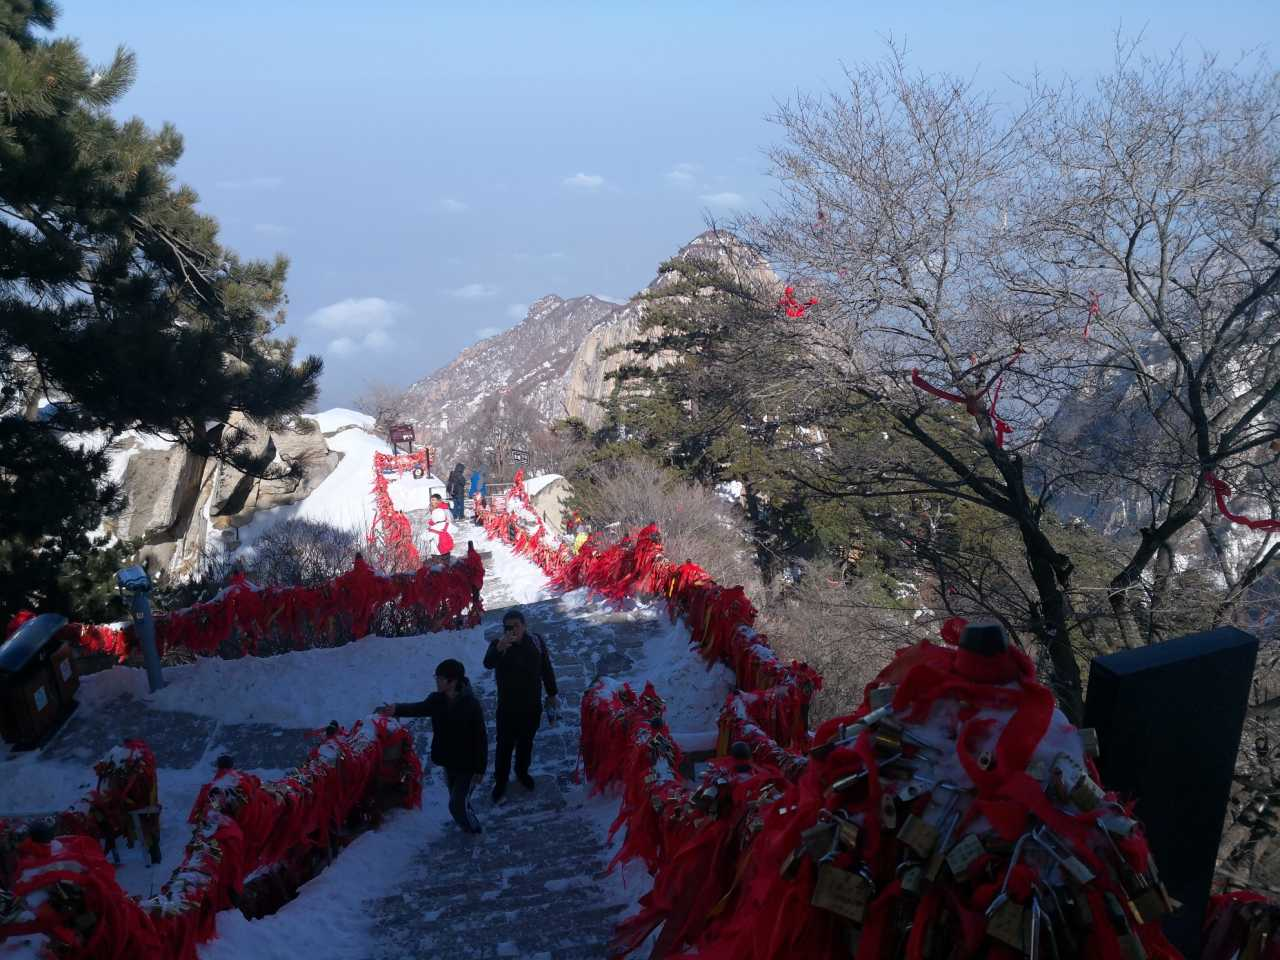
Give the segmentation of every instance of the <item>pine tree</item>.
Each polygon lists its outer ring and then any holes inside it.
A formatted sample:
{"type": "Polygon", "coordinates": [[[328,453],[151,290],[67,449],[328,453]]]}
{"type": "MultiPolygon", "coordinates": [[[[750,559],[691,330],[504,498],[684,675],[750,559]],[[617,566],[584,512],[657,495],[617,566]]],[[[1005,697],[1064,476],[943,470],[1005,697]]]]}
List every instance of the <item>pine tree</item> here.
{"type": "Polygon", "coordinates": [[[108,65],[93,68],[72,39],[47,37],[57,14],[49,0],[0,0],[0,356],[0,582],[0,607],[65,602],[65,563],[83,564],[95,549],[88,538],[105,511],[120,505],[101,448],[129,428],[173,439],[200,455],[220,458],[256,474],[263,469],[241,453],[246,435],[226,426],[233,412],[264,421],[301,411],[314,395],[322,362],[313,356],[294,363],[294,342],[271,336],[282,322],[287,260],[244,261],[218,243],[216,221],[196,211],[197,193],[173,181],[172,171],[182,152],[181,136],[170,124],[153,131],[138,119],[116,120],[109,111],[134,81],[134,56],[121,47],[108,65]]]}

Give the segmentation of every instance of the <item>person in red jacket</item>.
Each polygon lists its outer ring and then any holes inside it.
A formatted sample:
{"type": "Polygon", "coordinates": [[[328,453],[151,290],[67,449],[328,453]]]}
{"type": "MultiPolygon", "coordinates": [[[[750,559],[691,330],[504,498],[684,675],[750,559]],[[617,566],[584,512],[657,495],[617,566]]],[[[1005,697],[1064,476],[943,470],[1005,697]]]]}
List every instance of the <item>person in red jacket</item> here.
{"type": "Polygon", "coordinates": [[[445,557],[449,556],[454,544],[452,533],[452,513],[439,494],[431,494],[431,509],[427,525],[428,535],[429,552],[445,557]]]}

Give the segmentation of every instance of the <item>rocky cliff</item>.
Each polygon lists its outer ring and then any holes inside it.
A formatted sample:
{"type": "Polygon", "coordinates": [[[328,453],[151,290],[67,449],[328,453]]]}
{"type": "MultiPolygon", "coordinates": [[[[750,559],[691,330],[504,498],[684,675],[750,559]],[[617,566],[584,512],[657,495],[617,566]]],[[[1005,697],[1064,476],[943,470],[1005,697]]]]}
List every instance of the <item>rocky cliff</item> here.
{"type": "Polygon", "coordinates": [[[493,431],[494,405],[488,401],[501,396],[507,405],[531,413],[535,420],[546,425],[565,416],[566,374],[578,348],[590,331],[613,311],[617,305],[590,295],[566,299],[550,294],[531,305],[525,319],[514,328],[469,347],[449,364],[411,385],[406,392],[403,413],[417,422],[419,439],[439,448],[442,460],[447,463],[493,431]]]}
{"type": "MultiPolygon", "coordinates": [[[[630,302],[614,310],[586,335],[574,356],[567,375],[565,407],[568,415],[580,418],[592,428],[599,426],[602,418],[601,401],[609,396],[612,386],[608,376],[624,365],[641,362],[636,355],[621,349],[638,338],[647,303],[642,297],[659,295],[677,279],[673,272],[660,274],[630,302]]],[[[762,287],[770,295],[781,283],[770,267],[730,235],[708,230],[675,253],[676,259],[709,261],[718,264],[741,282],[762,287]]],[[[662,358],[656,356],[648,361],[650,366],[663,362],[662,358]]]]}
{"type": "Polygon", "coordinates": [[[140,545],[138,557],[158,579],[181,580],[197,572],[211,538],[233,544],[237,531],[261,511],[298,502],[307,497],[336,466],[342,455],[329,449],[319,425],[305,416],[275,428],[234,416],[227,428],[243,433],[243,449],[254,454],[264,473],[281,479],[263,479],[245,474],[221,462],[194,455],[185,448],[127,434],[111,445],[114,478],[120,482],[128,503],[120,513],[106,519],[105,531],[140,545]]]}

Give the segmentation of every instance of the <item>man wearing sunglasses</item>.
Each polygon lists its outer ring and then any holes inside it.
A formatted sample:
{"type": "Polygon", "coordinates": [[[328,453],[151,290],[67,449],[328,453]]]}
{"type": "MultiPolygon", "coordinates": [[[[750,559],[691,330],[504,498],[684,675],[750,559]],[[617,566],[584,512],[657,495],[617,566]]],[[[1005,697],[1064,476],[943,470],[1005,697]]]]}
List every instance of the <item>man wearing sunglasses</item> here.
{"type": "Polygon", "coordinates": [[[534,790],[534,781],[529,771],[531,762],[534,737],[540,725],[543,708],[542,691],[545,686],[547,711],[555,711],[557,704],[557,685],[547,646],[541,636],[528,631],[524,615],[519,609],[510,609],[503,617],[503,635],[490,644],[484,659],[484,666],[495,671],[498,698],[496,724],[495,780],[492,795],[494,803],[500,802],[505,794],[514,751],[516,777],[527,790],[534,790]]]}

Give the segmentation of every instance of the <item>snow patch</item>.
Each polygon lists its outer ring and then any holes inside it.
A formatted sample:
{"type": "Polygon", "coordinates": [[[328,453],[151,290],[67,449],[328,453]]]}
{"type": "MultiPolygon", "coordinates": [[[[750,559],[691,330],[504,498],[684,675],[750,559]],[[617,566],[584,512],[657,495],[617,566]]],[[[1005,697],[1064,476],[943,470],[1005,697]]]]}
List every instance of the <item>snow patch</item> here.
{"type": "Polygon", "coordinates": [[[375,418],[364,413],[344,408],[335,408],[317,413],[304,415],[309,419],[317,423],[322,433],[327,434],[335,433],[349,427],[354,426],[366,431],[372,430],[376,422],[375,418]]]}

